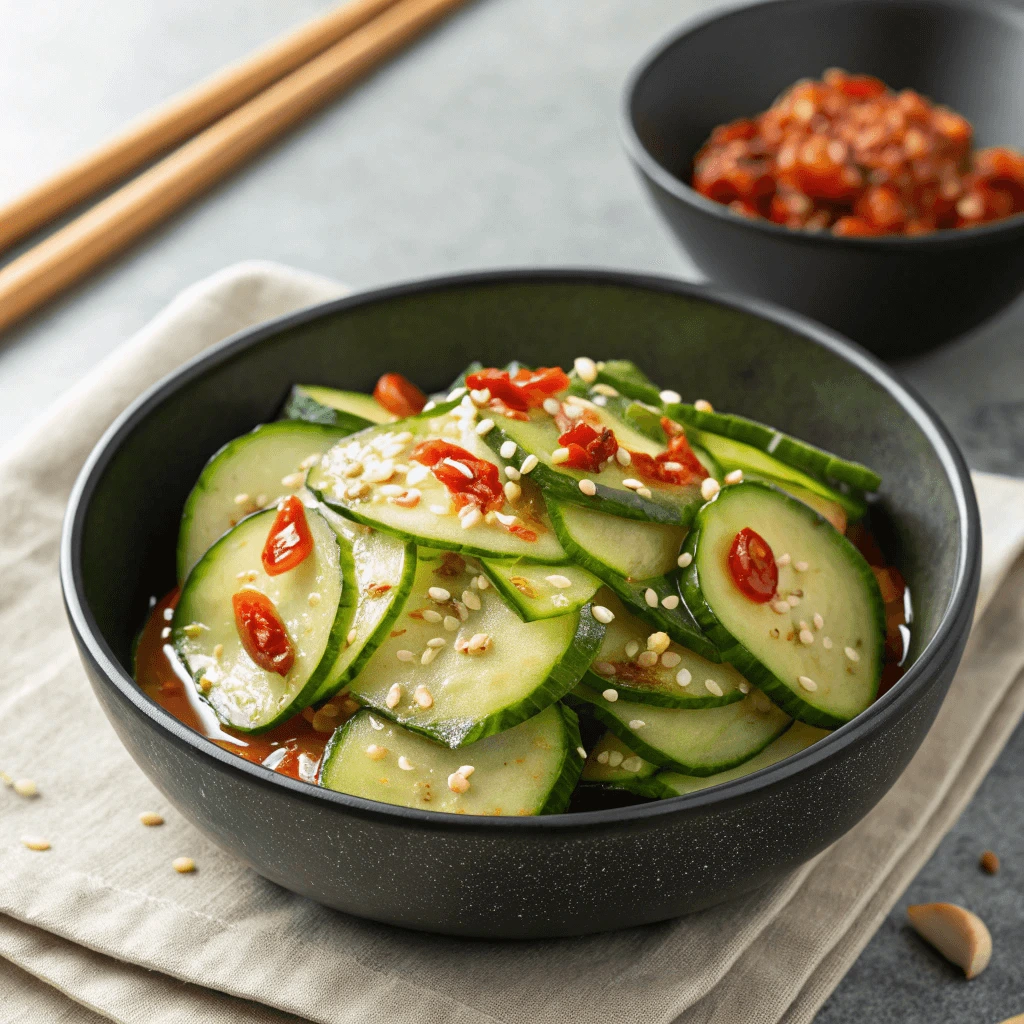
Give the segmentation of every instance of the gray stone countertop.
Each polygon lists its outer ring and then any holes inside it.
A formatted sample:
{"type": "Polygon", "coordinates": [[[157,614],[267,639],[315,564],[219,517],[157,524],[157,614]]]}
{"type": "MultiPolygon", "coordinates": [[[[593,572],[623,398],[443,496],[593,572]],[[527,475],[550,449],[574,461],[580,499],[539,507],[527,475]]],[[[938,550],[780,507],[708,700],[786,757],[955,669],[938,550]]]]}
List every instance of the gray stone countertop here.
{"type": "MultiPolygon", "coordinates": [[[[650,44],[691,12],[712,4],[702,0],[480,0],[104,269],[0,340],[0,446],[191,282],[235,261],[262,257],[313,270],[360,287],[464,269],[533,265],[620,267],[698,279],[645,200],[619,147],[616,120],[621,84],[629,67],[650,44]]],[[[140,112],[328,6],[327,0],[236,0],[135,3],[128,0],[0,0],[0,93],[4,108],[0,200],[16,193],[100,140],[140,112]]],[[[821,1023],[994,1024],[1024,1009],[1024,790],[1024,730],[1019,729],[984,785],[818,1016],[821,1023]],[[997,937],[997,958],[981,979],[968,983],[915,939],[902,922],[909,901],[960,900],[980,911],[997,937]],[[979,873],[976,858],[985,847],[1001,853],[1005,867],[995,879],[979,873]]],[[[1020,475],[1024,470],[1024,395],[1019,348],[1024,338],[1024,302],[967,339],[899,367],[953,429],[972,467],[1020,475]]]]}

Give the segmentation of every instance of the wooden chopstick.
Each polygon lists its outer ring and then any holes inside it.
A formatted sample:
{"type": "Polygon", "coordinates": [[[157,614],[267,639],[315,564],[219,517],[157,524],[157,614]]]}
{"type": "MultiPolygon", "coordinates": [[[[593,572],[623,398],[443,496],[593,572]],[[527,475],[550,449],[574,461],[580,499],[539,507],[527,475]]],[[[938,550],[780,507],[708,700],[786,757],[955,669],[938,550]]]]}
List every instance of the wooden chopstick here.
{"type": "Polygon", "coordinates": [[[271,141],[360,78],[447,13],[464,4],[467,0],[400,0],[369,23],[220,120],[167,157],[0,270],[0,331],[16,321],[124,248],[222,178],[271,141]]]}
{"type": "Polygon", "coordinates": [[[139,118],[125,130],[0,209],[0,252],[66,211],[184,141],[365,24],[394,4],[397,0],[353,0],[291,32],[139,118]]]}

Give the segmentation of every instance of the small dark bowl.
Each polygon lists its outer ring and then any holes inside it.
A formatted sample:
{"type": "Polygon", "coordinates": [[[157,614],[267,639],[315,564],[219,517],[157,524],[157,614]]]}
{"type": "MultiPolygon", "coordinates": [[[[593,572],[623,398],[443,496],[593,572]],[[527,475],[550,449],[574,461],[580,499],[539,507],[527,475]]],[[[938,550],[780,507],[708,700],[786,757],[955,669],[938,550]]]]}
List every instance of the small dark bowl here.
{"type": "Polygon", "coordinates": [[[972,229],[912,237],[838,238],[826,232],[793,231],[767,221],[747,219],[700,195],[689,186],[693,158],[716,125],[765,110],[784,89],[800,78],[817,77],[830,66],[875,75],[895,89],[910,87],[963,113],[976,127],[976,145],[1024,146],[1024,11],[979,0],[774,0],[718,10],[693,20],[657,46],[641,61],[626,85],[623,115],[624,144],[665,219],[694,262],[709,278],[731,288],[793,308],[839,330],[885,358],[900,358],[960,335],[1000,311],[1024,291],[1024,215],[972,229]]]}
{"type": "Polygon", "coordinates": [[[864,816],[900,775],[933,721],[963,651],[979,580],[979,518],[967,470],[950,437],[927,408],[874,359],[825,330],[790,313],[668,280],[599,272],[513,272],[451,278],[376,291],[322,305],[241,333],[173,373],[124,412],[92,453],[71,496],[62,545],[61,576],[69,618],[96,695],[131,756],[177,808],[210,838],[270,880],[331,907],[388,923],[452,934],[516,938],[579,934],[660,920],[717,903],[780,877],[833,842],[864,816]],[[225,441],[276,415],[291,382],[316,382],[368,391],[383,371],[398,369],[428,389],[441,388],[474,357],[498,365],[514,357],[537,363],[567,365],[579,354],[634,357],[655,377],[874,465],[886,480],[880,503],[891,525],[893,552],[915,595],[912,666],[900,682],[861,716],[812,748],[768,770],[704,792],[645,805],[536,818],[480,818],[397,808],[296,782],[233,756],[182,725],[143,694],[130,677],[132,638],[146,615],[148,598],[174,585],[174,545],[182,504],[207,457],[225,441]]]}

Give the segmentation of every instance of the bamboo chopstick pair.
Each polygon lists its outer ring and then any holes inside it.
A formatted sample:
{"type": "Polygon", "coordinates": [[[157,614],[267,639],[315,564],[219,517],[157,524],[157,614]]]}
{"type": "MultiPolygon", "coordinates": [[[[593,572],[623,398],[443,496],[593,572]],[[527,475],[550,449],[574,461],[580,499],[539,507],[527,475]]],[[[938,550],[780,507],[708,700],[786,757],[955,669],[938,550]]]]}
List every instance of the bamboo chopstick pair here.
{"type": "Polygon", "coordinates": [[[0,251],[179,143],[185,144],[0,270],[0,331],[20,319],[137,239],[355,81],[466,0],[350,0],[143,116],[122,133],[0,210],[0,251]]]}

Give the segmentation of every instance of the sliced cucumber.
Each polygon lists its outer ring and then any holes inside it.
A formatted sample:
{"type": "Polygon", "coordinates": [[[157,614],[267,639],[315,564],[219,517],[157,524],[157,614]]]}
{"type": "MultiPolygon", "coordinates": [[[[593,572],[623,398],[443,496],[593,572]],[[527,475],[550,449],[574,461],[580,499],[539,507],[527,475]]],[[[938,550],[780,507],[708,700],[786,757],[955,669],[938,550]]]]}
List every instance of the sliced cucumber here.
{"type": "MultiPolygon", "coordinates": [[[[484,438],[495,453],[509,441],[516,445],[515,451],[507,461],[521,470],[526,459],[534,455],[538,462],[531,475],[547,497],[634,520],[687,526],[702,501],[699,482],[682,486],[644,480],[644,492],[625,486],[623,482],[636,477],[636,471],[612,458],[599,473],[582,472],[552,462],[552,453],[559,448],[560,431],[553,417],[542,409],[534,409],[525,421],[494,413],[491,417],[496,425],[484,438]],[[580,482],[590,482],[595,488],[593,496],[580,491],[580,482]]],[[[569,395],[564,403],[566,408],[583,409],[583,419],[597,430],[612,429],[621,448],[654,456],[662,454],[667,447],[637,431],[603,407],[577,395],[569,395]]]]}
{"type": "Polygon", "coordinates": [[[283,418],[342,427],[349,433],[353,433],[370,425],[394,422],[397,418],[377,402],[371,395],[319,386],[294,385],[282,411],[283,418]]]}
{"type": "Polygon", "coordinates": [[[359,712],[334,734],[326,751],[320,772],[320,785],[333,790],[405,807],[469,815],[534,815],[564,812],[582,769],[577,718],[570,709],[556,703],[517,726],[455,751],[367,711],[359,712]],[[457,793],[449,780],[468,764],[473,772],[454,783],[457,793]]]}
{"type": "MultiPolygon", "coordinates": [[[[754,757],[740,765],[724,772],[702,778],[668,771],[662,771],[653,776],[640,777],[639,772],[635,779],[626,778],[629,790],[657,799],[682,795],[726,783],[761,770],[779,762],[805,749],[826,736],[830,732],[795,721],[782,735],[754,757]]],[[[583,772],[585,778],[590,759],[583,772]]]]}
{"type": "Polygon", "coordinates": [[[178,582],[182,583],[192,568],[217,539],[243,517],[273,501],[283,494],[293,493],[300,488],[311,459],[322,454],[347,433],[344,429],[303,422],[280,421],[260,426],[225,445],[209,460],[185,503],[179,533],[177,552],[178,582]]]}
{"type": "Polygon", "coordinates": [[[197,689],[223,723],[245,732],[262,732],[310,704],[329,680],[354,617],[356,596],[351,550],[316,510],[307,508],[307,520],[314,542],[314,549],[300,565],[276,577],[265,574],[260,556],[276,514],[272,509],[249,516],[213,545],[188,576],[173,617],[172,636],[177,653],[197,683],[197,689]],[[269,597],[286,627],[296,653],[293,666],[285,677],[257,666],[243,647],[235,620],[231,597],[243,587],[256,589],[269,597]]]}
{"type": "Polygon", "coordinates": [[[834,729],[867,708],[876,696],[882,665],[885,631],[884,606],[874,573],[853,545],[807,506],[765,483],[749,482],[727,487],[703,508],[685,546],[694,560],[682,575],[683,592],[697,619],[728,660],[792,716],[813,725],[834,729]],[[743,595],[733,580],[728,567],[728,555],[738,531],[750,527],[768,543],[777,559],[788,554],[787,564],[779,568],[778,596],[770,603],[758,603],[743,595]]]}
{"type": "Polygon", "coordinates": [[[881,485],[881,477],[869,468],[853,461],[843,459],[807,443],[784,434],[768,426],[741,416],[698,410],[692,404],[672,403],[665,406],[665,412],[670,418],[704,433],[712,434],[758,450],[784,465],[819,478],[836,480],[863,491],[876,491],[881,485]]]}
{"type": "Polygon", "coordinates": [[[605,628],[593,618],[589,605],[566,615],[524,623],[494,587],[479,588],[480,565],[459,555],[420,549],[413,588],[390,634],[349,687],[353,697],[399,723],[455,748],[512,727],[558,700],[579,681],[600,645],[605,628]],[[459,649],[477,636],[484,648],[469,652],[459,649]]]}
{"type": "Polygon", "coordinates": [[[752,758],[780,735],[790,724],[790,718],[757,690],[743,700],[719,707],[691,710],[653,706],[620,699],[611,702],[601,693],[584,684],[572,690],[571,700],[584,703],[595,717],[644,760],[690,775],[708,776],[729,769],[752,758]]]}
{"type": "Polygon", "coordinates": [[[466,529],[452,506],[448,490],[424,467],[408,461],[416,444],[436,438],[461,446],[476,458],[499,464],[474,429],[474,419],[463,412],[467,407],[456,401],[394,424],[370,428],[354,435],[330,450],[310,471],[306,485],[325,504],[347,518],[434,547],[487,556],[522,557],[553,563],[566,561],[566,555],[554,533],[543,502],[536,488],[524,479],[521,494],[514,504],[506,503],[500,515],[516,517],[508,526],[491,514],[466,529]],[[421,496],[413,508],[399,505],[389,490],[397,486],[403,491],[413,487],[421,496]]]}
{"type": "Polygon", "coordinates": [[[658,770],[658,766],[638,756],[609,729],[601,738],[588,755],[581,777],[581,782],[632,788],[633,784],[651,778],[658,770]]]}
{"type": "Polygon", "coordinates": [[[351,547],[354,572],[352,581],[357,597],[356,609],[342,648],[331,671],[310,703],[318,704],[336,693],[356,675],[390,631],[411,590],[415,574],[417,548],[415,544],[349,521],[323,507],[322,514],[342,540],[343,545],[351,547]]]}
{"type": "Polygon", "coordinates": [[[683,528],[635,522],[551,500],[548,510],[556,535],[573,561],[590,571],[609,587],[631,611],[656,629],[662,629],[674,640],[711,661],[720,660],[717,648],[702,632],[681,598],[675,576],[664,574],[676,571],[679,546],[685,536],[683,528]],[[658,567],[664,571],[658,575],[644,575],[658,567]]]}
{"type": "Polygon", "coordinates": [[[481,559],[483,571],[513,609],[526,621],[549,618],[575,611],[587,604],[601,585],[601,581],[584,569],[574,565],[552,565],[513,560],[481,559]]]}
{"type": "Polygon", "coordinates": [[[685,708],[703,708],[719,706],[743,699],[750,686],[731,665],[712,662],[674,642],[659,656],[648,649],[648,640],[653,631],[649,624],[631,614],[608,589],[599,592],[593,604],[608,607],[615,617],[606,627],[604,639],[593,664],[584,678],[586,684],[599,690],[614,688],[622,699],[659,706],[685,708]],[[646,664],[653,658],[654,665],[646,664]]]}
{"type": "Polygon", "coordinates": [[[601,365],[598,371],[597,381],[618,391],[622,396],[655,405],[661,404],[660,389],[638,366],[629,360],[608,360],[601,365]]]}

